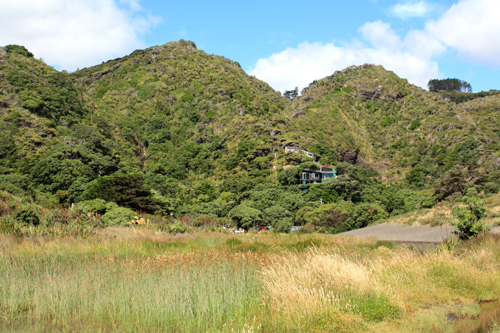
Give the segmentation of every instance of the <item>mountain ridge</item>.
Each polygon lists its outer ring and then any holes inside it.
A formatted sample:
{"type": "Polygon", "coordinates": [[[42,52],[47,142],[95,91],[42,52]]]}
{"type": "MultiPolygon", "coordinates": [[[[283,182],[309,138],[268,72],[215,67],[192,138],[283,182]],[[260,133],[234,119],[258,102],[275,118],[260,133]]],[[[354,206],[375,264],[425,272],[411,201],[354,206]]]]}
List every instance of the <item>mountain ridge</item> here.
{"type": "MultiPolygon", "coordinates": [[[[196,204],[216,204],[234,202],[263,210],[269,208],[251,194],[256,188],[279,186],[299,202],[312,202],[322,197],[328,204],[341,199],[368,202],[385,191],[422,191],[429,199],[456,170],[476,173],[467,184],[461,184],[458,189],[498,181],[500,138],[498,131],[500,97],[494,91],[487,96],[467,95],[467,101],[458,104],[443,94],[425,91],[379,66],[368,64],[349,67],[312,83],[295,99],[289,100],[264,82],[246,74],[238,63],[222,56],[210,55],[198,49],[193,42],[181,40],[133,52],[129,55],[71,73],[59,72],[35,58],[23,47],[0,48],[0,123],[4,129],[1,135],[0,172],[8,182],[0,183],[0,188],[17,187],[37,198],[66,205],[93,197],[88,192],[121,175],[139,175],[137,179],[156,191],[156,199],[174,210],[196,204]],[[358,189],[347,195],[340,184],[330,188],[299,185],[299,175],[282,168],[289,165],[309,165],[309,159],[283,151],[286,146],[295,146],[321,156],[320,163],[337,166],[348,177],[340,179],[358,189]]],[[[387,199],[384,210],[397,212],[387,199]]],[[[301,203],[290,208],[294,213],[306,203],[301,203]]]]}

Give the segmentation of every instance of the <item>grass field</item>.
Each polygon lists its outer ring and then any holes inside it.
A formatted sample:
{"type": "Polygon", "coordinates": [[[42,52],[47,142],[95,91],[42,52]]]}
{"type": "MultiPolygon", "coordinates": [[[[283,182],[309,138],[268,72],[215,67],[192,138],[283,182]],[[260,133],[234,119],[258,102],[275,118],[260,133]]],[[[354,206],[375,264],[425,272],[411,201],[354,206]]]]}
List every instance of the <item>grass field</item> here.
{"type": "MultiPolygon", "coordinates": [[[[477,318],[481,311],[480,302],[497,300],[500,294],[500,238],[491,236],[463,243],[454,251],[410,248],[368,240],[357,240],[326,235],[279,235],[264,233],[254,235],[198,234],[168,235],[145,230],[124,228],[104,231],[88,239],[56,238],[22,238],[0,235],[0,331],[45,331],[140,332],[155,331],[204,332],[235,331],[239,332],[384,331],[388,332],[411,331],[455,331],[458,323],[464,318],[477,318]],[[448,320],[452,315],[461,320],[448,320]]],[[[498,325],[494,318],[490,325],[498,325]]]]}

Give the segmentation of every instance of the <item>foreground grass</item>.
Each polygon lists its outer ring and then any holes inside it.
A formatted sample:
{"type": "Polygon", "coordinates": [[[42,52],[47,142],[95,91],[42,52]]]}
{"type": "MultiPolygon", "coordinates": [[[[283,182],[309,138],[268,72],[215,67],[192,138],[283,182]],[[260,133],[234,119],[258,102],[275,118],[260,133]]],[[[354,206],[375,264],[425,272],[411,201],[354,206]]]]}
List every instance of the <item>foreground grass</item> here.
{"type": "Polygon", "coordinates": [[[463,244],[454,252],[405,248],[389,243],[348,239],[323,235],[281,235],[265,234],[237,236],[220,234],[165,236],[135,233],[129,238],[124,230],[121,238],[96,237],[83,240],[63,239],[0,237],[0,330],[5,331],[220,331],[409,331],[454,331],[454,323],[447,320],[448,313],[456,313],[461,318],[472,317],[478,314],[478,301],[498,299],[500,292],[500,239],[491,236],[463,244]]]}

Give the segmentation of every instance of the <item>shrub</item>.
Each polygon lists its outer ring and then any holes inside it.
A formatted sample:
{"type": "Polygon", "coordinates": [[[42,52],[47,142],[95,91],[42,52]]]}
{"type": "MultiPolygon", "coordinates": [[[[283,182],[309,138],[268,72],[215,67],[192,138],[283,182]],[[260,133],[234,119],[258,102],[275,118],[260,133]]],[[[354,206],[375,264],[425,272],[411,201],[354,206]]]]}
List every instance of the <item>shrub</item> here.
{"type": "Polygon", "coordinates": [[[318,208],[306,214],[306,218],[310,223],[316,227],[335,232],[347,231],[352,223],[352,215],[354,207],[352,203],[345,202],[341,202],[338,204],[326,204],[322,205],[318,208]]]}
{"type": "Polygon", "coordinates": [[[39,212],[37,208],[33,205],[29,204],[30,205],[23,205],[18,208],[14,215],[14,219],[18,221],[20,223],[26,225],[32,225],[37,226],[40,222],[39,212]]]}
{"type": "Polygon", "coordinates": [[[212,214],[200,214],[193,222],[193,227],[202,227],[207,226],[209,227],[214,226],[218,224],[217,217],[216,215],[212,214]]]}
{"type": "Polygon", "coordinates": [[[102,216],[102,220],[104,221],[106,226],[124,226],[128,224],[128,222],[132,221],[136,215],[135,212],[130,209],[122,207],[119,207],[111,209],[102,216]]]}
{"type": "Polygon", "coordinates": [[[94,214],[103,214],[105,213],[107,209],[106,205],[107,205],[106,201],[102,199],[95,199],[91,200],[88,200],[78,203],[79,208],[83,210],[92,212],[94,214]]]}
{"type": "Polygon", "coordinates": [[[498,193],[500,189],[499,190],[499,185],[493,182],[488,182],[484,184],[484,192],[487,194],[494,194],[498,193]]]}
{"type": "Polygon", "coordinates": [[[182,224],[179,220],[174,220],[176,221],[167,228],[167,232],[174,234],[178,233],[182,233],[186,232],[187,228],[184,226],[182,224]]]}
{"type": "Polygon", "coordinates": [[[467,206],[457,207],[453,210],[453,216],[457,219],[452,223],[458,230],[458,234],[461,239],[469,239],[489,231],[490,227],[487,227],[484,222],[480,219],[485,216],[484,201],[476,197],[471,197],[467,198],[464,198],[464,202],[468,205],[467,206]]]}
{"type": "Polygon", "coordinates": [[[8,53],[15,53],[20,54],[27,57],[34,57],[34,54],[28,51],[25,47],[20,45],[15,45],[12,44],[5,46],[5,48],[8,53]]]}
{"type": "Polygon", "coordinates": [[[290,217],[285,217],[287,218],[283,218],[274,222],[273,225],[272,231],[274,232],[283,233],[289,232],[291,227],[293,226],[293,219],[290,217]]]}
{"type": "Polygon", "coordinates": [[[356,229],[365,227],[375,221],[389,217],[389,215],[380,205],[371,203],[366,203],[364,204],[360,204],[355,207],[353,215],[351,220],[351,224],[348,225],[349,229],[356,229]]]}
{"type": "Polygon", "coordinates": [[[246,228],[251,227],[255,227],[259,226],[262,221],[262,213],[260,210],[256,209],[243,205],[239,205],[231,210],[229,213],[229,216],[235,225],[239,228],[241,227],[246,228]]]}
{"type": "Polygon", "coordinates": [[[1,217],[3,218],[0,218],[0,234],[14,235],[18,235],[18,236],[22,235],[22,232],[19,226],[14,219],[5,217],[1,217]]]}
{"type": "Polygon", "coordinates": [[[291,212],[280,206],[272,206],[272,207],[265,209],[263,213],[264,216],[263,221],[265,225],[271,225],[275,231],[280,232],[288,232],[289,228],[293,225],[293,215],[291,212]]]}

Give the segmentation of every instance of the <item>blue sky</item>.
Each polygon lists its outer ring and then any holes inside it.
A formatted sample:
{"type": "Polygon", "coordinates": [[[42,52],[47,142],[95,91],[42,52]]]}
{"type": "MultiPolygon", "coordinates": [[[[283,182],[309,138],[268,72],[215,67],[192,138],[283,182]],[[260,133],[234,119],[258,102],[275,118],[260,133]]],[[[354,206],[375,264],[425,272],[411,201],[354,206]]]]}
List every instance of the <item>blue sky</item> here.
{"type": "Polygon", "coordinates": [[[12,1],[0,0],[0,45],[23,44],[39,58],[58,69],[72,71],[131,53],[135,49],[164,44],[170,41],[181,39],[192,40],[203,51],[225,56],[240,63],[245,71],[267,82],[282,93],[285,89],[302,88],[309,83],[352,65],[367,63],[380,64],[414,84],[424,87],[429,79],[436,78],[456,77],[471,83],[474,91],[500,89],[500,24],[495,16],[500,13],[500,0],[353,0],[271,1],[203,1],[193,0],[189,2],[148,0],[22,0],[12,1]]]}

